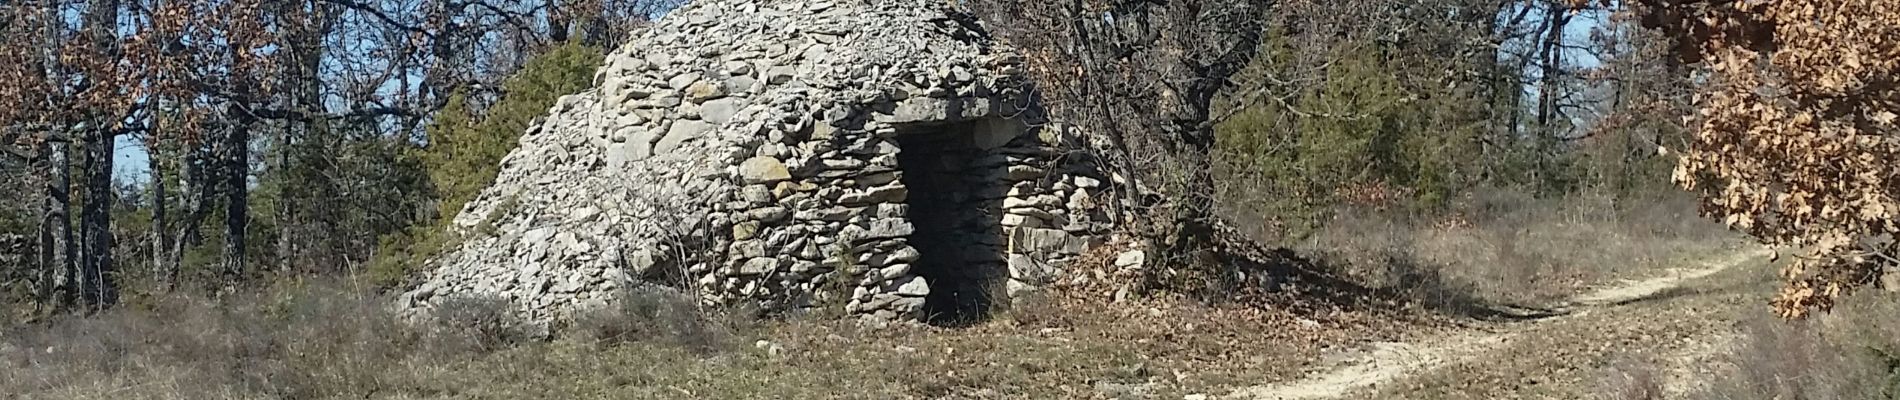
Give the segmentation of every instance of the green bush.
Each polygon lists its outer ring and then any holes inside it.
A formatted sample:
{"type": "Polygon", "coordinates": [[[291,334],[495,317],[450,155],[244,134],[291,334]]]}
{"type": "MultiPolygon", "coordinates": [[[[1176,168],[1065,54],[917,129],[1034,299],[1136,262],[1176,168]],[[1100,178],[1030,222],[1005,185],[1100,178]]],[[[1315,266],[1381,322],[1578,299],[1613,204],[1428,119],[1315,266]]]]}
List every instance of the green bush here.
{"type": "MultiPolygon", "coordinates": [[[[1243,203],[1249,213],[1265,216],[1280,227],[1275,235],[1291,239],[1307,235],[1328,219],[1336,205],[1354,200],[1341,194],[1360,188],[1377,188],[1387,192],[1388,206],[1412,210],[1442,209],[1465,182],[1475,130],[1461,129],[1482,116],[1465,94],[1443,89],[1413,87],[1410,81],[1420,79],[1413,71],[1391,67],[1404,63],[1375,44],[1364,44],[1334,52],[1332,62],[1322,71],[1323,82],[1301,89],[1283,103],[1271,101],[1251,106],[1217,126],[1219,163],[1228,182],[1228,198],[1243,203]]],[[[1276,38],[1269,38],[1259,68],[1269,74],[1294,67],[1272,63],[1286,63],[1291,49],[1276,38]]]]}
{"type": "Polygon", "coordinates": [[[519,138],[535,118],[543,117],[561,96],[582,91],[590,86],[594,72],[604,58],[596,48],[570,43],[554,48],[529,62],[515,75],[504,82],[502,94],[485,107],[476,107],[476,99],[461,93],[454,95],[426,128],[428,143],[418,151],[423,166],[428,172],[437,202],[436,217],[379,239],[377,256],[368,268],[366,280],[385,288],[403,285],[429,259],[460,242],[449,221],[496,178],[502,157],[517,147],[519,138]]]}

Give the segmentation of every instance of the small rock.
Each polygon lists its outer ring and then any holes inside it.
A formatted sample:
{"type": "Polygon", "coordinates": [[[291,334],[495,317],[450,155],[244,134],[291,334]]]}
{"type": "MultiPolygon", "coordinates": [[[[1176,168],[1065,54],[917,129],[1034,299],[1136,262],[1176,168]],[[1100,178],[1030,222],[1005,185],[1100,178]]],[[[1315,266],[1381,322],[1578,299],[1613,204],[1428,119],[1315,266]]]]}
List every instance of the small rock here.
{"type": "Polygon", "coordinates": [[[745,221],[734,224],[732,228],[732,238],[735,240],[744,240],[756,238],[760,227],[760,223],[756,221],[745,221]]]}
{"type": "Polygon", "coordinates": [[[770,84],[777,85],[788,83],[794,78],[796,69],[789,67],[774,67],[767,70],[766,75],[766,82],[770,84]]]}
{"type": "Polygon", "coordinates": [[[731,121],[734,116],[745,106],[745,100],[737,98],[721,98],[708,101],[700,105],[699,113],[702,119],[710,123],[723,125],[731,121]]]}
{"type": "Polygon", "coordinates": [[[765,257],[750,258],[742,264],[738,272],[739,275],[750,276],[764,275],[770,273],[775,270],[778,264],[777,260],[765,257]]]}
{"type": "Polygon", "coordinates": [[[753,69],[751,64],[744,61],[733,60],[725,62],[724,65],[726,72],[733,76],[741,76],[750,75],[753,69]]]}
{"type": "Polygon", "coordinates": [[[669,87],[675,90],[684,90],[702,79],[698,73],[683,73],[667,79],[667,83],[669,87]]]}
{"type": "Polygon", "coordinates": [[[1081,188],[1095,188],[1100,187],[1101,183],[1098,179],[1085,176],[1074,176],[1074,182],[1075,186],[1081,188]]]}
{"type": "Polygon", "coordinates": [[[756,79],[746,76],[738,76],[729,79],[724,82],[722,86],[725,91],[729,94],[742,93],[754,93],[759,84],[756,79]]]}
{"type": "Polygon", "coordinates": [[[762,205],[774,202],[777,199],[765,185],[748,185],[740,189],[740,199],[751,205],[762,205]]]}
{"type": "Polygon", "coordinates": [[[765,244],[759,240],[746,240],[734,242],[729,250],[733,258],[763,258],[765,251],[765,244]]]}
{"type": "Polygon", "coordinates": [[[749,216],[764,223],[770,224],[782,222],[792,214],[787,208],[774,206],[772,207],[765,207],[752,210],[748,212],[749,216]]]}
{"type": "Polygon", "coordinates": [[[791,178],[790,172],[781,160],[769,157],[754,157],[746,160],[739,165],[739,172],[741,177],[747,184],[758,184],[784,181],[791,178]]]}
{"type": "Polygon", "coordinates": [[[654,146],[654,153],[669,153],[678,148],[685,142],[703,137],[714,130],[714,126],[706,122],[693,120],[680,120],[673,123],[665,136],[654,146]]]}
{"type": "Polygon", "coordinates": [[[1139,269],[1144,266],[1146,258],[1146,252],[1139,250],[1129,250],[1118,255],[1114,261],[1114,265],[1118,268],[1123,269],[1139,269]]]}
{"type": "Polygon", "coordinates": [[[892,218],[877,220],[872,223],[868,231],[868,238],[895,238],[907,236],[914,232],[914,228],[908,220],[892,218]]]}
{"type": "Polygon", "coordinates": [[[921,297],[928,296],[930,292],[929,286],[925,278],[920,276],[912,279],[908,282],[903,284],[897,289],[896,293],[903,296],[914,297],[921,297]]]}
{"type": "Polygon", "coordinates": [[[910,274],[912,268],[910,264],[896,264],[888,266],[879,269],[879,274],[883,279],[888,280],[897,279],[910,274]]]}
{"type": "Polygon", "coordinates": [[[684,90],[688,101],[695,103],[703,103],[710,100],[721,98],[727,95],[727,92],[723,85],[705,81],[700,81],[692,84],[684,90]]]}

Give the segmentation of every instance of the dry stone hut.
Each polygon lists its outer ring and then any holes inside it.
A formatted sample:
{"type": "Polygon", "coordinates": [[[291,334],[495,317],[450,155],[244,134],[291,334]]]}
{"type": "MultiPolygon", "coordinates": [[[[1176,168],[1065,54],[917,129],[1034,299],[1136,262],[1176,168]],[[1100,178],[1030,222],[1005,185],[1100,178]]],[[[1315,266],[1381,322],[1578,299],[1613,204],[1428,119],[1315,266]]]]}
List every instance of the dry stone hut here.
{"type": "Polygon", "coordinates": [[[547,117],[522,135],[519,148],[507,155],[497,180],[453,220],[465,240],[436,259],[424,283],[402,296],[403,307],[419,311],[456,296],[505,297],[532,321],[553,321],[585,307],[609,302],[622,289],[647,282],[678,288],[708,304],[755,302],[772,309],[836,307],[849,314],[877,320],[956,319],[981,315],[992,303],[1052,281],[1067,260],[1104,241],[1116,225],[1107,212],[1104,181],[1077,137],[1040,124],[1019,57],[989,40],[980,23],[943,8],[946,3],[932,0],[816,1],[700,0],[669,14],[608,56],[591,90],[562,98],[547,117]]]}

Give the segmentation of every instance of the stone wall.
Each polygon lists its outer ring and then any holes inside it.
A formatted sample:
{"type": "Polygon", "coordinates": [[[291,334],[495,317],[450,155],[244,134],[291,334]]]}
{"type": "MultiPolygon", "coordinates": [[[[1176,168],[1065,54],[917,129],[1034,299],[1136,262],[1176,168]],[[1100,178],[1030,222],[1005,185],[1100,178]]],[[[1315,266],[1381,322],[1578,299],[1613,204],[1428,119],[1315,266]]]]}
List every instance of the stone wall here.
{"type": "Polygon", "coordinates": [[[987,40],[979,25],[928,0],[808,2],[701,0],[668,15],[609,56],[590,91],[562,98],[504,160],[498,179],[454,219],[463,243],[434,260],[426,282],[403,296],[402,306],[420,311],[450,296],[497,296],[512,301],[533,321],[549,321],[612,299],[619,290],[645,281],[678,288],[710,304],[753,302],[775,310],[832,307],[878,321],[979,316],[987,303],[1049,282],[1065,261],[1102,240],[1115,228],[1100,205],[1102,178],[1072,133],[1041,126],[1017,57],[987,40]]]}

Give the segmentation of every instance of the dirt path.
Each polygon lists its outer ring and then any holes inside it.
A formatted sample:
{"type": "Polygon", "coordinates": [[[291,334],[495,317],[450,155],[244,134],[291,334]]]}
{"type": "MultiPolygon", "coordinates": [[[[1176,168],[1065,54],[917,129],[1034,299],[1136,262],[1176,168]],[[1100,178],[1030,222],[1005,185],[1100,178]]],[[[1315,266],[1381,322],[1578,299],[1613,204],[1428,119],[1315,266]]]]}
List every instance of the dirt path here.
{"type": "MultiPolygon", "coordinates": [[[[1738,252],[1716,258],[1692,268],[1673,268],[1656,277],[1623,283],[1572,297],[1557,315],[1528,322],[1502,324],[1498,326],[1419,340],[1413,343],[1387,342],[1372,343],[1370,350],[1337,362],[1336,366],[1298,380],[1240,389],[1225,397],[1231,399],[1288,400],[1339,398],[1380,388],[1394,382],[1414,378],[1450,364],[1485,364],[1480,361],[1510,343],[1516,344],[1518,336],[1529,334],[1544,338],[1550,337],[1551,330],[1569,330],[1560,326],[1593,313],[1611,314],[1623,311],[1618,306],[1664,295],[1671,290],[1681,288],[1685,283],[1745,265],[1768,254],[1767,249],[1738,252]]],[[[1726,344],[1721,335],[1708,335],[1716,340],[1671,347],[1662,357],[1667,364],[1686,364],[1723,348],[1726,344]]],[[[1686,390],[1687,373],[1678,368],[1669,368],[1664,386],[1676,395],[1686,390]]],[[[1700,337],[1702,332],[1676,332],[1685,338],[1700,337]]],[[[1596,322],[1574,324],[1592,327],[1596,322]]],[[[1520,355],[1499,354],[1500,358],[1520,355]]]]}

